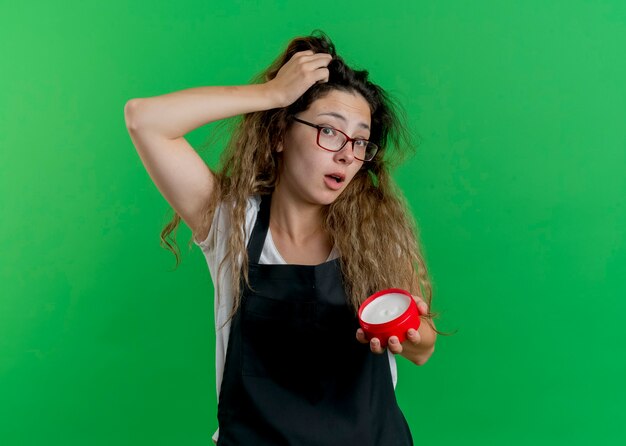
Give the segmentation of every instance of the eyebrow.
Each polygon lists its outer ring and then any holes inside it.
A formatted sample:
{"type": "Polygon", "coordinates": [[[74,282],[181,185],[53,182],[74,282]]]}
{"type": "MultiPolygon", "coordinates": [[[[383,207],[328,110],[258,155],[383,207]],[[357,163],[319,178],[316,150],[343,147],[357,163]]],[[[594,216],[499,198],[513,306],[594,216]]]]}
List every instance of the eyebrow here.
{"type": "MultiPolygon", "coordinates": [[[[324,113],[321,113],[316,116],[319,116],[326,115],[334,117],[343,121],[347,123],[347,119],[342,115],[338,113],[334,112],[328,112],[324,113]]],[[[361,128],[368,130],[370,130],[370,127],[366,124],[363,122],[361,122],[357,125],[361,128]]]]}

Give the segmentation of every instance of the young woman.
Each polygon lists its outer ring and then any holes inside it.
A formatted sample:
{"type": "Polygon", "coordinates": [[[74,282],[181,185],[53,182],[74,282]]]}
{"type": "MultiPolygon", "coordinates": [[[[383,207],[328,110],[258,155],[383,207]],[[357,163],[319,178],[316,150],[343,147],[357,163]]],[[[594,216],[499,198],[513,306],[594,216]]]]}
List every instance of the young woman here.
{"type": "Polygon", "coordinates": [[[437,314],[428,312],[433,296],[415,227],[402,195],[392,182],[390,168],[412,144],[399,110],[382,89],[368,80],[368,71],[348,68],[325,33],[319,32],[292,40],[272,65],[248,85],[199,87],[150,98],[133,99],[126,104],[125,113],[129,133],[152,180],[175,211],[174,220],[163,230],[162,239],[174,230],[182,217],[193,233],[193,241],[205,254],[215,287],[216,359],[219,428],[213,438],[219,445],[412,445],[411,433],[394,395],[397,378],[395,353],[421,366],[432,356],[437,332],[432,320],[437,314]],[[401,343],[394,336],[385,350],[378,339],[366,340],[355,315],[360,304],[372,293],[392,286],[409,290],[417,301],[423,323],[401,343]],[[235,116],[241,117],[223,154],[221,170],[212,172],[183,136],[201,125],[235,116]]]}

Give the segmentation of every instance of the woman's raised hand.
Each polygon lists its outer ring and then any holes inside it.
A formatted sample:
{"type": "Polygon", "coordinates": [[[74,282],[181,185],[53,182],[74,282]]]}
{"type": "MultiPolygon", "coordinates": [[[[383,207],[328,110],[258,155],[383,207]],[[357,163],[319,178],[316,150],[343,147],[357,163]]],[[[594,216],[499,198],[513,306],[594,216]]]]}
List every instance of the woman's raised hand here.
{"type": "Polygon", "coordinates": [[[265,84],[278,103],[280,107],[285,107],[293,103],[309,89],[313,85],[318,82],[327,82],[329,78],[329,71],[327,67],[332,59],[332,55],[325,53],[315,53],[311,50],[307,50],[295,53],[286,64],[281,67],[275,77],[265,84]]]}

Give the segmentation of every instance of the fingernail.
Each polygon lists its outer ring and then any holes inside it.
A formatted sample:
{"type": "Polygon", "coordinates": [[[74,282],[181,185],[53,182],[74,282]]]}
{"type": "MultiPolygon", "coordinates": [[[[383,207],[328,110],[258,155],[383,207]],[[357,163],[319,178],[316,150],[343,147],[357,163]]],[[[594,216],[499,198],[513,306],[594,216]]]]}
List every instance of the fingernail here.
{"type": "Polygon", "coordinates": [[[414,336],[416,332],[414,328],[413,330],[412,328],[408,330],[408,335],[413,336],[414,336]]]}
{"type": "Polygon", "coordinates": [[[392,344],[397,344],[398,340],[397,342],[397,339],[391,339],[388,341],[392,344]]]}

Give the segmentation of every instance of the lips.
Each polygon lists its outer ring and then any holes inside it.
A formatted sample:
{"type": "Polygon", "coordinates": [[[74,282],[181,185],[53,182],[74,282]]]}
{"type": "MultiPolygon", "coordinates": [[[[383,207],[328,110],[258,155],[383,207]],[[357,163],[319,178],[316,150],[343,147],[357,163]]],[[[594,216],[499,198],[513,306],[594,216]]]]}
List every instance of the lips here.
{"type": "Polygon", "coordinates": [[[345,179],[345,174],[339,172],[335,172],[327,175],[326,176],[331,178],[338,183],[342,183],[345,179]]]}
{"type": "Polygon", "coordinates": [[[333,173],[324,176],[324,181],[327,187],[331,189],[336,191],[341,189],[345,180],[345,175],[340,173],[333,173]]]}

